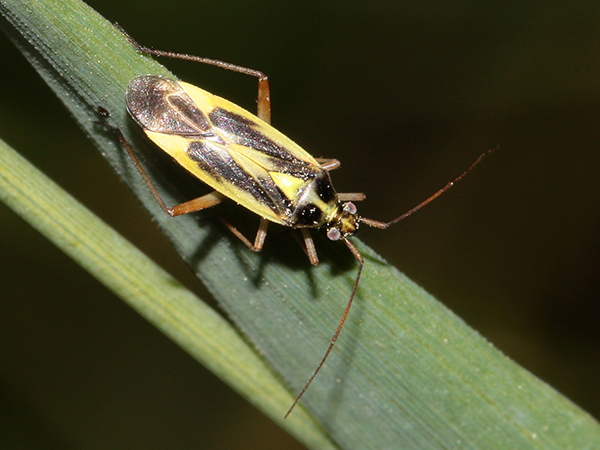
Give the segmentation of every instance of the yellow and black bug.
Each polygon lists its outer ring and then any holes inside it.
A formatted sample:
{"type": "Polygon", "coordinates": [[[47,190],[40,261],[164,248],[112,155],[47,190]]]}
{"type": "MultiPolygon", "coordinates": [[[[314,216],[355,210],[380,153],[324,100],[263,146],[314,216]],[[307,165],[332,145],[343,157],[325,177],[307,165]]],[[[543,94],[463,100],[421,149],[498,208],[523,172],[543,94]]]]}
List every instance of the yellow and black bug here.
{"type": "Polygon", "coordinates": [[[256,116],[228,101],[187,83],[153,75],[142,75],[131,80],[125,95],[127,108],[131,116],[142,128],[148,137],[191,174],[213,188],[214,192],[172,207],[167,206],[146,174],[138,159],[119,130],[114,130],[161,208],[171,216],[196,212],[213,206],[228,198],[260,216],[260,225],[254,241],[250,241],[228,222],[223,221],[233,233],[253,251],[261,251],[265,240],[268,223],[272,222],[301,231],[307,255],[314,266],[320,262],[308,229],[325,227],[329,240],[344,242],[359,263],[358,270],[350,296],[336,330],[323,357],[288,411],[288,416],[317,375],[333,348],[342,329],[356,293],[364,263],[364,259],[349,238],[355,234],[361,224],[384,229],[400,221],[420,209],[446,191],[467,174],[491,149],[481,154],[464,172],[412,209],[388,222],[377,221],[359,216],[354,202],[366,198],[362,193],[337,193],[333,187],[329,173],[340,166],[339,160],[315,158],[269,124],[271,107],[268,77],[261,72],[215,60],[184,54],[162,51],[142,46],[130,37],[120,26],[115,25],[141,54],[170,57],[205,63],[257,77],[258,81],[258,111],[256,116]]]}

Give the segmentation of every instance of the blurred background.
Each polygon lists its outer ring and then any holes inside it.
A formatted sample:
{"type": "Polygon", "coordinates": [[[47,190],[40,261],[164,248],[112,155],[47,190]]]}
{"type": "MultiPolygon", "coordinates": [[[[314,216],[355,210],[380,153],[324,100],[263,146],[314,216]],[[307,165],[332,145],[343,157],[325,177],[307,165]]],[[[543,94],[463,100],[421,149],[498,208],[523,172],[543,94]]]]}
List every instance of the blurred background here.
{"type": "MultiPolygon", "coordinates": [[[[359,236],[508,355],[593,415],[600,418],[600,184],[597,175],[600,165],[600,3],[591,2],[365,1],[296,2],[223,0],[146,2],[94,0],[87,2],[109,20],[121,23],[140,43],[162,49],[192,53],[262,70],[272,79],[273,124],[316,156],[339,158],[343,167],[332,175],[338,191],[367,193],[359,211],[369,218],[387,220],[411,208],[462,171],[482,150],[500,145],[465,181],[422,211],[387,231],[363,230],[359,236]]],[[[0,281],[4,293],[0,303],[0,437],[2,448],[111,449],[213,448],[218,449],[295,449],[303,448],[189,357],[7,209],[0,205],[0,281]]],[[[48,88],[3,34],[1,40],[0,136],[194,291],[204,291],[48,88]]],[[[255,108],[256,80],[187,62],[162,61],[182,78],[251,109],[255,108]]]]}

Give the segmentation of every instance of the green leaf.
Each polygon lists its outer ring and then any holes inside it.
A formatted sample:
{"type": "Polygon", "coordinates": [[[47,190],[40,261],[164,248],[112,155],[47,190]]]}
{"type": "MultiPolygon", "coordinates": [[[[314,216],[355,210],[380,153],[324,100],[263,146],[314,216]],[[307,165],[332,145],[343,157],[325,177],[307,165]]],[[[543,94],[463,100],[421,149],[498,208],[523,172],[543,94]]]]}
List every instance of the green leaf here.
{"type": "MultiPolygon", "coordinates": [[[[336,445],[341,448],[437,448],[441,447],[504,448],[592,448],[600,443],[600,427],[591,417],[500,353],[452,313],[360,242],[355,241],[367,261],[356,301],[334,351],[302,402],[336,445]]],[[[356,269],[355,261],[344,246],[316,239],[322,265],[312,269],[301,250],[286,233],[272,234],[263,254],[252,254],[215,220],[199,220],[198,215],[170,219],[160,210],[113,136],[95,124],[97,105],[109,110],[112,124],[120,128],[139,153],[149,155],[146,162],[150,175],[170,205],[192,197],[189,181],[174,182],[174,172],[160,162],[160,158],[127,116],[123,96],[129,79],[144,73],[168,75],[167,70],[149,58],[137,54],[109,23],[83,4],[73,0],[63,0],[59,3],[47,1],[0,2],[0,7],[12,28],[5,26],[10,36],[59,96],[120,175],[142,201],[169,239],[241,330],[296,393],[301,388],[324,353],[350,293],[356,269]]],[[[283,426],[312,448],[325,448],[325,442],[308,441],[304,432],[292,429],[292,421],[304,419],[298,409],[283,426]]],[[[233,205],[220,210],[241,226],[257,221],[233,205]]],[[[272,417],[282,417],[290,401],[276,399],[269,406],[259,405],[272,417]]],[[[178,313],[171,318],[173,328],[180,327],[187,315],[178,313]]],[[[205,327],[205,323],[194,322],[189,329],[205,327]]],[[[188,340],[177,340],[191,353],[188,340]]]]}
{"type": "Polygon", "coordinates": [[[223,379],[308,446],[316,448],[334,448],[318,427],[304,411],[300,410],[296,420],[282,421],[281,406],[292,402],[293,398],[253,349],[226,320],[181,285],[131,244],[0,140],[0,199],[85,269],[200,362],[223,379]]]}

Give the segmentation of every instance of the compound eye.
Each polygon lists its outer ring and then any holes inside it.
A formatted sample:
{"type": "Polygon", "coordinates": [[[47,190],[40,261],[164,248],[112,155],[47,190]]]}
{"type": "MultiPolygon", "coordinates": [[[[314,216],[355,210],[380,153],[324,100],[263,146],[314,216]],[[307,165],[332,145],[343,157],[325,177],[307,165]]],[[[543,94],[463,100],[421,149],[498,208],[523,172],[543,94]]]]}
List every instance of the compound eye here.
{"type": "Polygon", "coordinates": [[[345,212],[349,214],[354,215],[357,213],[357,209],[354,203],[350,202],[346,202],[348,203],[345,203],[343,208],[345,212]]]}
{"type": "Polygon", "coordinates": [[[337,228],[332,228],[327,231],[327,236],[329,240],[335,241],[339,240],[341,237],[341,233],[339,229],[337,228]]]}

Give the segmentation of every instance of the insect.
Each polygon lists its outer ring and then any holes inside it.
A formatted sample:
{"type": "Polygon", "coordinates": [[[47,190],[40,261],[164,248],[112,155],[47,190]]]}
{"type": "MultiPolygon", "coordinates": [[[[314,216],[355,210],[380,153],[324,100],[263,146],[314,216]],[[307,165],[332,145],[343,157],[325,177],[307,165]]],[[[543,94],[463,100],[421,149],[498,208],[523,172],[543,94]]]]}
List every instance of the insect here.
{"type": "Polygon", "coordinates": [[[250,249],[258,253],[263,247],[269,222],[300,230],[305,249],[311,264],[317,265],[319,261],[309,228],[324,228],[330,241],[343,241],[358,262],[358,269],[349,298],[334,334],[321,360],[285,415],[287,418],[318,374],[333,348],[343,327],[355,296],[365,260],[350,239],[362,224],[381,229],[385,229],[414,213],[448,190],[494,149],[484,152],[461,174],[415,207],[386,223],[359,216],[354,203],[365,198],[363,193],[337,193],[332,184],[329,172],[339,167],[341,163],[335,159],[315,158],[276,129],[270,126],[271,105],[269,79],[261,72],[219,61],[190,55],[158,50],[140,45],[119,26],[114,24],[140,53],[196,61],[253,76],[258,78],[258,111],[256,116],[228,101],[187,83],[153,75],[142,75],[131,80],[125,95],[127,108],[131,116],[142,128],[147,136],[191,174],[214,189],[213,193],[170,207],[166,205],[126,140],[118,129],[114,130],[154,197],[165,213],[174,216],[195,212],[211,207],[228,198],[258,215],[261,221],[253,243],[228,222],[223,223],[250,249]]]}

